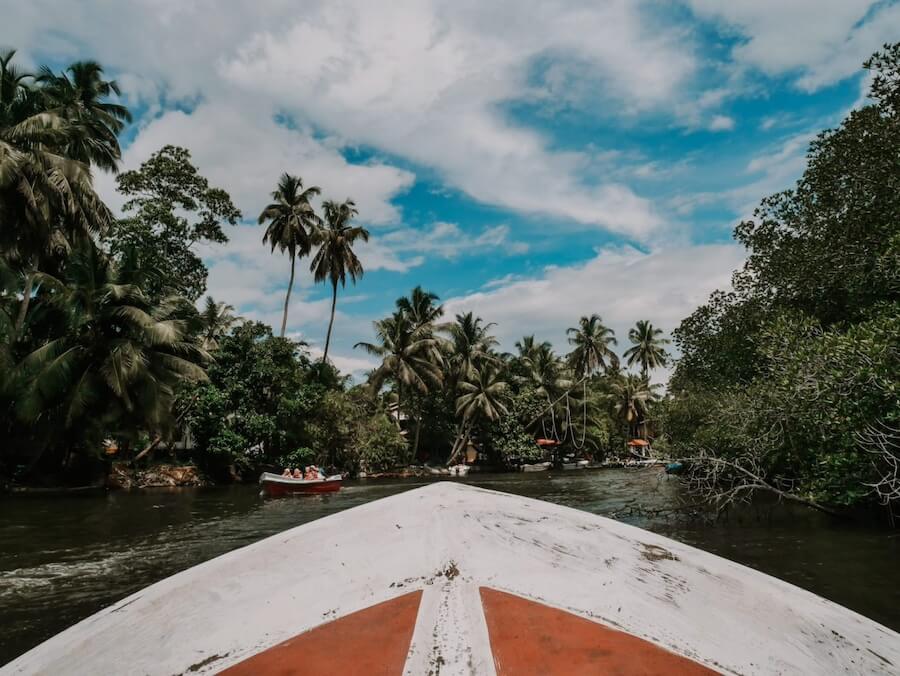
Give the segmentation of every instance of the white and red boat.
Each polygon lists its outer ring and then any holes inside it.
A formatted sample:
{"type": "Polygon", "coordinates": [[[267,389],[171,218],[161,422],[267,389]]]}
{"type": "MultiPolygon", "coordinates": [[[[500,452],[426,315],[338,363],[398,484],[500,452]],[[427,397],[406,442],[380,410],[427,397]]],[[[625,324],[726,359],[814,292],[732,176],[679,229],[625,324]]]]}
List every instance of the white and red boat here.
{"type": "Polygon", "coordinates": [[[342,475],[335,475],[318,479],[296,479],[272,473],[264,472],[260,477],[259,482],[263,492],[266,496],[275,497],[291,494],[314,494],[339,491],[342,485],[342,475]]]}
{"type": "Polygon", "coordinates": [[[376,501],[313,521],[211,560],[156,583],[69,628],[0,669],[0,674],[225,674],[454,675],[693,674],[897,674],[900,663],[900,635],[874,621],[781,580],[639,528],[563,506],[444,481],[376,501]]]}

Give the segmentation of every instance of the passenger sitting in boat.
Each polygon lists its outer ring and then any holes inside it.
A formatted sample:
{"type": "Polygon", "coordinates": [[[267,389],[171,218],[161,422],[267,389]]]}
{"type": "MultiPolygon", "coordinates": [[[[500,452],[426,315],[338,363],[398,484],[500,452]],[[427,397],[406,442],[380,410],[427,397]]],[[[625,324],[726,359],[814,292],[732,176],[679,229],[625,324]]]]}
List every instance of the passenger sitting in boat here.
{"type": "Polygon", "coordinates": [[[299,468],[295,468],[293,472],[293,478],[296,479],[303,479],[303,475],[299,468]]]}
{"type": "Polygon", "coordinates": [[[306,472],[303,479],[309,480],[318,479],[318,474],[315,466],[312,465],[306,468],[306,472]]]}
{"type": "Polygon", "coordinates": [[[282,477],[288,478],[292,478],[292,473],[290,468],[285,468],[282,474],[282,477]]]}

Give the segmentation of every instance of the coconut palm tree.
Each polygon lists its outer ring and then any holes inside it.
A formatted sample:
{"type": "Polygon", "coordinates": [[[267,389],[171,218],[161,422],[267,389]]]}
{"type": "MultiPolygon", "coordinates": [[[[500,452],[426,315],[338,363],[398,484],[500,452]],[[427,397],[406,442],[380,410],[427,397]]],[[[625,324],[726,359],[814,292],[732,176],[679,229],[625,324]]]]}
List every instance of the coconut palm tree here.
{"type": "Polygon", "coordinates": [[[139,287],[127,282],[131,275],[87,240],[75,249],[66,266],[66,279],[53,301],[66,318],[67,331],[30,353],[21,363],[28,385],[17,404],[17,411],[24,421],[57,420],[60,434],[72,429],[91,429],[101,433],[107,424],[124,424],[133,430],[144,429],[160,432],[167,429],[173,421],[172,408],[179,384],[206,380],[204,365],[210,356],[191,339],[185,319],[178,318],[184,299],[170,298],[154,307],[139,287]]]}
{"type": "Polygon", "coordinates": [[[471,437],[473,427],[480,421],[495,421],[508,413],[506,403],[509,398],[509,384],[505,382],[496,366],[486,361],[482,367],[471,373],[469,378],[458,383],[459,395],[456,400],[456,414],[460,420],[456,439],[452,448],[447,464],[452,465],[471,437]]]}
{"type": "Polygon", "coordinates": [[[369,231],[363,227],[351,225],[351,221],[358,213],[355,204],[350,198],[341,203],[328,200],[322,204],[325,215],[325,226],[314,230],[314,242],[319,248],[311,264],[311,268],[316,282],[330,281],[332,288],[332,300],[331,311],[323,357],[323,362],[327,361],[336,307],[338,282],[345,287],[348,274],[354,284],[363,276],[364,270],[361,262],[353,250],[353,246],[359,238],[366,243],[369,238],[369,231]]]}
{"type": "Polygon", "coordinates": [[[232,305],[221,302],[216,302],[211,296],[207,296],[204,308],[201,313],[202,331],[200,339],[200,343],[204,350],[212,352],[218,349],[219,342],[241,318],[234,314],[235,309],[232,305]]]}
{"type": "Polygon", "coordinates": [[[518,352],[518,358],[524,362],[531,362],[541,350],[548,350],[552,349],[552,344],[548,341],[537,342],[534,334],[525,336],[514,344],[518,352]]]}
{"type": "Polygon", "coordinates": [[[642,377],[647,378],[650,370],[665,366],[669,357],[663,346],[669,344],[670,340],[660,337],[664,333],[661,329],[655,328],[648,320],[639,320],[634,328],[629,331],[629,339],[632,345],[624,354],[627,359],[628,366],[632,366],[635,362],[640,363],[642,377]]]}
{"type": "Polygon", "coordinates": [[[579,380],[591,376],[601,369],[618,364],[618,358],[609,346],[617,344],[613,330],[603,325],[601,317],[597,314],[593,314],[589,317],[583,315],[579,321],[579,326],[567,329],[568,341],[574,348],[569,354],[567,359],[575,374],[579,380]]]}
{"type": "Polygon", "coordinates": [[[0,53],[0,249],[11,264],[23,272],[24,286],[12,337],[13,342],[20,336],[32,297],[34,282],[41,264],[54,256],[66,255],[77,239],[105,231],[113,216],[94,191],[88,162],[70,154],[75,143],[102,145],[106,136],[91,128],[71,121],[36,84],[33,77],[18,70],[12,62],[15,52],[0,53]]]}
{"type": "Polygon", "coordinates": [[[399,427],[401,408],[404,402],[403,395],[404,388],[414,389],[427,394],[429,387],[439,384],[442,379],[439,350],[439,342],[433,335],[429,325],[416,325],[406,313],[398,310],[388,317],[374,322],[377,343],[360,342],[355,344],[353,348],[362,348],[369,354],[379,357],[382,361],[369,377],[369,384],[376,393],[388,379],[392,379],[397,386],[397,423],[399,427]]]}
{"type": "Polygon", "coordinates": [[[657,398],[656,390],[659,386],[650,384],[646,378],[631,373],[627,373],[610,384],[610,401],[612,410],[616,418],[621,421],[632,438],[637,437],[640,425],[647,419],[649,408],[657,398]]]}
{"type": "Polygon", "coordinates": [[[315,212],[309,200],[320,194],[320,189],[316,185],[304,189],[301,177],[283,173],[280,178],[276,190],[271,193],[273,202],[266,206],[259,216],[259,224],[269,221],[263,239],[263,243],[270,243],[273,253],[276,247],[283,253],[288,252],[291,266],[289,282],[286,293],[280,337],[285,337],[290,298],[294,281],[296,259],[307,255],[311,248],[313,230],[321,223],[321,219],[315,212]]]}
{"type": "Polygon", "coordinates": [[[445,327],[445,331],[449,334],[449,341],[445,346],[447,361],[454,386],[461,381],[474,377],[475,373],[486,363],[495,364],[499,363],[499,358],[492,349],[498,344],[497,339],[488,332],[495,325],[491,323],[484,324],[482,318],[474,316],[472,312],[456,315],[456,321],[445,327]]]}
{"type": "Polygon", "coordinates": [[[125,106],[107,100],[114,94],[120,96],[119,87],[114,80],[103,80],[103,68],[96,61],[80,61],[72,64],[65,72],[57,74],[47,67],[43,67],[36,81],[42,85],[41,92],[48,100],[48,107],[56,111],[78,129],[69,141],[66,151],[67,155],[82,162],[93,164],[107,171],[115,171],[121,154],[117,136],[131,120],[131,114],[125,106]]]}
{"type": "Polygon", "coordinates": [[[416,286],[410,293],[408,297],[397,298],[396,305],[397,309],[406,314],[416,327],[429,325],[433,326],[443,316],[444,310],[442,305],[436,304],[439,298],[435,293],[425,291],[421,286],[416,286]]]}

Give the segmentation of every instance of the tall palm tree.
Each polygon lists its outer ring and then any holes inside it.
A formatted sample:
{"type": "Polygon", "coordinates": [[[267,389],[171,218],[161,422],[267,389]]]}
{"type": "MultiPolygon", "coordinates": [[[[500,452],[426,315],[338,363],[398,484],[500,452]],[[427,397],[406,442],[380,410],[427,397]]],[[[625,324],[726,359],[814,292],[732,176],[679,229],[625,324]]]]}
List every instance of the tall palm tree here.
{"type": "Polygon", "coordinates": [[[58,417],[61,431],[80,426],[102,431],[106,423],[125,420],[135,430],[139,428],[160,431],[172,425],[172,411],[178,384],[206,380],[204,365],[210,356],[191,339],[187,327],[188,322],[177,317],[183,299],[171,298],[153,306],[139,287],[127,281],[131,275],[94,246],[92,242],[86,240],[75,249],[66,266],[66,281],[55,302],[66,317],[67,331],[30,353],[20,365],[28,376],[28,386],[16,408],[24,420],[58,417]]]}
{"type": "Polygon", "coordinates": [[[495,421],[508,413],[506,403],[509,398],[509,385],[503,379],[497,368],[492,363],[484,363],[481,368],[471,373],[469,378],[460,382],[458,386],[459,395],[456,400],[456,413],[460,421],[457,433],[447,464],[452,465],[470,438],[475,424],[480,421],[495,421]]]}
{"type": "Polygon", "coordinates": [[[212,352],[218,349],[219,342],[241,318],[234,314],[235,309],[232,305],[221,302],[216,302],[211,296],[207,296],[205,305],[201,314],[202,330],[200,342],[204,350],[212,352]]]}
{"type": "Polygon", "coordinates": [[[429,325],[434,326],[435,322],[443,316],[444,310],[442,305],[436,304],[439,299],[438,295],[424,290],[421,286],[416,286],[410,293],[408,297],[397,298],[396,305],[397,309],[406,314],[415,326],[424,326],[429,325]]]}
{"type": "Polygon", "coordinates": [[[280,336],[285,337],[290,298],[294,281],[296,258],[305,256],[310,252],[313,230],[321,224],[321,219],[315,212],[309,200],[320,194],[320,187],[312,186],[304,189],[302,179],[284,172],[280,177],[276,190],[271,193],[273,202],[266,206],[259,216],[259,224],[269,221],[263,239],[263,243],[270,243],[273,253],[276,247],[283,253],[288,251],[291,267],[290,276],[286,294],[280,336]]]}
{"type": "Polygon", "coordinates": [[[341,203],[328,200],[322,204],[325,215],[325,226],[314,230],[314,242],[319,248],[311,264],[311,268],[316,282],[330,280],[332,287],[332,300],[331,311],[322,362],[327,362],[329,348],[335,314],[338,282],[342,287],[346,285],[346,277],[349,275],[353,283],[363,276],[364,270],[361,262],[353,250],[353,246],[359,238],[367,243],[369,236],[369,231],[363,227],[351,225],[352,218],[358,214],[354,201],[348,199],[341,203]]]}
{"type": "Polygon", "coordinates": [[[105,136],[96,129],[71,121],[36,84],[33,77],[18,70],[12,62],[15,52],[0,53],[0,251],[23,273],[24,285],[12,337],[14,342],[21,333],[33,293],[33,285],[42,262],[55,255],[66,255],[79,238],[103,232],[112,220],[112,215],[94,190],[89,163],[94,157],[83,158],[72,154],[75,143],[103,145],[105,136]]]}
{"type": "Polygon", "coordinates": [[[655,328],[648,320],[639,320],[634,328],[629,331],[629,339],[632,345],[623,355],[627,358],[628,367],[636,362],[640,363],[642,377],[647,378],[650,370],[665,366],[668,359],[668,354],[663,346],[669,344],[670,340],[660,337],[664,333],[661,329],[655,328]]]}
{"type": "Polygon", "coordinates": [[[406,313],[398,310],[388,317],[373,323],[378,343],[358,342],[353,347],[364,349],[367,353],[381,358],[382,362],[369,377],[369,382],[374,391],[379,391],[386,380],[393,379],[397,387],[398,426],[403,403],[403,388],[412,388],[424,393],[428,393],[429,387],[440,383],[442,378],[439,357],[439,342],[432,334],[429,325],[416,325],[406,313]]]}
{"type": "Polygon", "coordinates": [[[534,334],[525,336],[514,344],[517,350],[519,359],[525,362],[529,362],[533,360],[541,350],[549,350],[553,347],[549,341],[537,342],[534,334]]]}
{"type": "Polygon", "coordinates": [[[497,339],[488,332],[495,325],[491,323],[483,323],[483,319],[475,316],[472,312],[456,315],[456,321],[444,328],[449,335],[449,341],[446,345],[448,364],[454,384],[472,377],[486,363],[497,364],[500,358],[494,353],[493,349],[498,343],[497,339]]]}
{"type": "Polygon", "coordinates": [[[618,358],[609,346],[617,344],[613,330],[603,325],[601,317],[597,314],[593,314],[589,317],[583,315],[579,321],[579,326],[567,329],[568,343],[574,347],[568,356],[568,361],[578,379],[589,377],[601,369],[618,363],[618,358]]]}
{"type": "Polygon", "coordinates": [[[626,373],[611,384],[610,393],[610,400],[615,417],[621,421],[628,431],[629,436],[636,437],[641,424],[646,420],[651,405],[658,398],[655,390],[659,385],[651,385],[647,379],[631,373],[626,373]]]}
{"type": "Polygon", "coordinates": [[[79,130],[69,141],[67,155],[85,163],[91,163],[107,171],[115,171],[121,152],[117,136],[131,120],[131,114],[125,106],[107,100],[113,95],[119,96],[121,92],[116,82],[104,80],[102,67],[96,61],[80,61],[72,64],[64,73],[56,74],[46,66],[41,69],[37,82],[43,85],[41,91],[47,98],[49,107],[56,110],[79,130]]]}

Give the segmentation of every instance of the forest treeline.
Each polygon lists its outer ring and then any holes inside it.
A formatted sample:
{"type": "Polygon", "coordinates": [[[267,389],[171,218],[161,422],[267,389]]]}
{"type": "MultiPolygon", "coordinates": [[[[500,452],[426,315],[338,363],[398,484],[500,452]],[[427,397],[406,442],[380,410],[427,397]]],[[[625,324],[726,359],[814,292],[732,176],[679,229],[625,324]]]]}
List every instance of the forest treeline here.
{"type": "Polygon", "coordinates": [[[812,142],[806,170],[795,187],[764,199],[752,218],[734,230],[749,256],[728,290],[718,291],[674,331],[677,359],[666,393],[650,381],[653,371],[671,362],[663,332],[646,319],[618,339],[592,307],[573,319],[563,353],[534,336],[523,336],[512,353],[501,353],[489,319],[466,313],[446,317],[437,295],[418,287],[396,301],[393,313],[374,323],[374,340],[356,344],[379,363],[363,382],[354,384],[328,361],[339,290],[365,275],[356,244],[369,239],[353,201],[320,200],[321,188],[283,173],[259,217],[261,245],[285,255],[287,287],[280,331],[240,318],[226,300],[205,297],[207,270],[196,248],[227,243],[227,229],[244,218],[227,193],[201,176],[186,148],[164,146],[137,169],[116,173],[117,188],[125,200],[122,215],[113,214],[95,191],[93,175],[120,169],[119,135],[131,118],[99,64],[81,61],[60,73],[44,68],[33,74],[17,69],[13,52],[0,56],[0,405],[0,475],[22,482],[50,476],[76,482],[116,459],[140,463],[171,457],[192,461],[215,476],[314,462],[339,469],[375,471],[413,462],[455,462],[471,442],[491,464],[508,467],[543,456],[535,437],[560,439],[562,452],[599,458],[625,453],[629,439],[650,438],[657,454],[685,460],[687,484],[722,506],[761,489],[823,505],[890,504],[900,496],[898,473],[900,339],[900,140],[900,46],[888,45],[865,64],[871,75],[870,101],[812,142]],[[313,359],[306,345],[285,336],[298,261],[300,271],[327,285],[332,302],[322,358],[313,359]]]}

